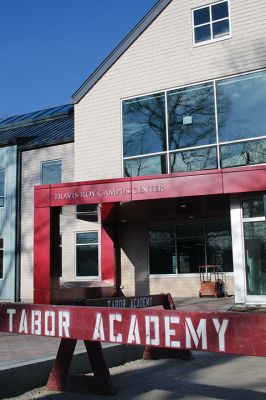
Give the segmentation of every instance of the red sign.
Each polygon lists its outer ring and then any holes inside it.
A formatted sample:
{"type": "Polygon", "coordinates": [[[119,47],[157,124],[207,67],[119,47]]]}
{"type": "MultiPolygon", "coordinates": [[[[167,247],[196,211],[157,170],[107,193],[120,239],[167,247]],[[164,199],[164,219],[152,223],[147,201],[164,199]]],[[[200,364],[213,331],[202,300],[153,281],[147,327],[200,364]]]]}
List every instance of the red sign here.
{"type": "Polygon", "coordinates": [[[207,351],[249,355],[266,356],[266,314],[254,314],[226,312],[190,312],[174,310],[134,309],[104,308],[65,306],[55,306],[12,304],[2,304],[0,308],[0,331],[14,333],[67,338],[84,340],[161,347],[180,349],[191,349],[207,351]]]}

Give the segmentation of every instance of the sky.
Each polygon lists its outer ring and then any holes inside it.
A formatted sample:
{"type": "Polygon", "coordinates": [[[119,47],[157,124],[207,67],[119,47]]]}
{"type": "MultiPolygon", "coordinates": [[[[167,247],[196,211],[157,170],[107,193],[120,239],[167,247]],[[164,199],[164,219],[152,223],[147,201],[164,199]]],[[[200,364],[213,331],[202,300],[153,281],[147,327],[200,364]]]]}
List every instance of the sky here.
{"type": "Polygon", "coordinates": [[[69,103],[72,95],[88,77],[155,4],[158,0],[0,0],[1,9],[0,20],[0,118],[16,115],[69,103]]]}

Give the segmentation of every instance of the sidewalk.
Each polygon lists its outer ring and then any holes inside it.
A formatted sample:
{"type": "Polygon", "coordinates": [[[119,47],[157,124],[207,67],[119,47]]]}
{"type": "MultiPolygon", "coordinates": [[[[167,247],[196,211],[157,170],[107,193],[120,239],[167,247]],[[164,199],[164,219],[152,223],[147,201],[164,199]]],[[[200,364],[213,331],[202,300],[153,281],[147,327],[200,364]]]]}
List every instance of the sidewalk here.
{"type": "MultiPolygon", "coordinates": [[[[0,399],[4,397],[24,392],[33,388],[45,385],[60,343],[60,339],[25,335],[20,335],[0,333],[0,399]]],[[[234,297],[226,298],[177,298],[174,299],[177,309],[184,310],[221,311],[225,311],[231,308],[234,304],[234,297]]],[[[142,357],[143,349],[137,346],[104,344],[104,356],[109,367],[117,366],[136,359],[142,357]]],[[[83,343],[80,341],[77,346],[71,369],[73,373],[80,373],[88,371],[88,360],[83,343]]]]}

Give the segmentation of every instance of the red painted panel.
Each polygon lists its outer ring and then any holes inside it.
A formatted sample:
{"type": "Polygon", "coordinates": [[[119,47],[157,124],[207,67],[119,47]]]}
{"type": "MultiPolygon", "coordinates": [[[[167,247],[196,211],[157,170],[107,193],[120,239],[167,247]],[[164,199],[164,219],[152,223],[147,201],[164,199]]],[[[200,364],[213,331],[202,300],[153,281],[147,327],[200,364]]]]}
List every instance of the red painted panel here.
{"type": "Polygon", "coordinates": [[[110,285],[114,285],[115,279],[115,261],[114,242],[112,236],[111,238],[110,226],[109,228],[103,225],[101,227],[101,280],[110,284],[110,285]]]}
{"type": "Polygon", "coordinates": [[[252,313],[254,314],[227,312],[194,312],[173,310],[135,309],[104,308],[60,306],[27,305],[9,303],[0,305],[0,331],[23,334],[27,334],[104,342],[120,343],[178,349],[191,349],[205,351],[262,356],[266,356],[266,313],[252,313]]]}
{"type": "Polygon", "coordinates": [[[35,270],[36,274],[34,276],[34,286],[37,288],[49,288],[50,286],[50,269],[45,268],[45,266],[50,265],[50,208],[48,207],[46,208],[36,208],[35,211],[34,218],[35,222],[34,227],[34,249],[35,247],[34,258],[35,270]]]}
{"type": "MultiPolygon", "coordinates": [[[[44,208],[35,208],[34,217],[34,289],[43,289],[50,290],[50,207],[44,208]]],[[[36,301],[40,301],[39,297],[33,300],[36,301]]],[[[44,297],[47,298],[47,296],[44,297]]]]}
{"type": "Polygon", "coordinates": [[[112,183],[107,182],[100,184],[94,183],[92,184],[71,186],[57,187],[51,187],[51,206],[73,205],[80,204],[92,204],[106,202],[122,202],[131,200],[131,186],[130,181],[122,182],[116,183],[110,182],[112,183]]]}
{"type": "Polygon", "coordinates": [[[46,186],[39,186],[34,188],[34,206],[37,207],[49,207],[50,205],[50,186],[44,185],[46,186]]]}
{"type": "Polygon", "coordinates": [[[242,169],[244,170],[239,169],[235,171],[231,169],[231,171],[223,170],[223,177],[224,193],[236,193],[247,192],[262,191],[266,190],[266,169],[261,169],[257,167],[256,169],[242,169]]]}
{"type": "Polygon", "coordinates": [[[163,198],[184,197],[202,195],[221,194],[223,193],[222,180],[222,176],[220,172],[208,174],[184,175],[156,179],[156,178],[132,182],[132,200],[145,200],[163,198]]]}

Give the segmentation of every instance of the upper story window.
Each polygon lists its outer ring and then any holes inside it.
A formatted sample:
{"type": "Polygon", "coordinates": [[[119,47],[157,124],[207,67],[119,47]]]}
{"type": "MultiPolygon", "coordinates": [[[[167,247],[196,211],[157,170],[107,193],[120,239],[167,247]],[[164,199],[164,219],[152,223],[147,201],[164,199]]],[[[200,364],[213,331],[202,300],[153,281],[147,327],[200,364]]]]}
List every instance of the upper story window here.
{"type": "Polygon", "coordinates": [[[124,176],[138,176],[212,169],[261,164],[266,164],[266,115],[264,111],[266,106],[266,70],[259,72],[244,74],[233,77],[161,92],[156,94],[125,100],[122,105],[123,115],[123,158],[124,176]]]}
{"type": "Polygon", "coordinates": [[[4,169],[0,169],[0,207],[3,207],[4,205],[5,186],[5,171],[4,169]]]}
{"type": "Polygon", "coordinates": [[[43,184],[47,184],[58,183],[62,182],[62,161],[60,160],[54,160],[50,161],[42,162],[41,173],[41,183],[43,184]]]}
{"type": "Polygon", "coordinates": [[[228,1],[221,1],[223,2],[216,3],[197,9],[193,10],[193,31],[194,43],[196,44],[209,42],[221,39],[222,38],[230,36],[230,27],[229,8],[228,1]]]}

